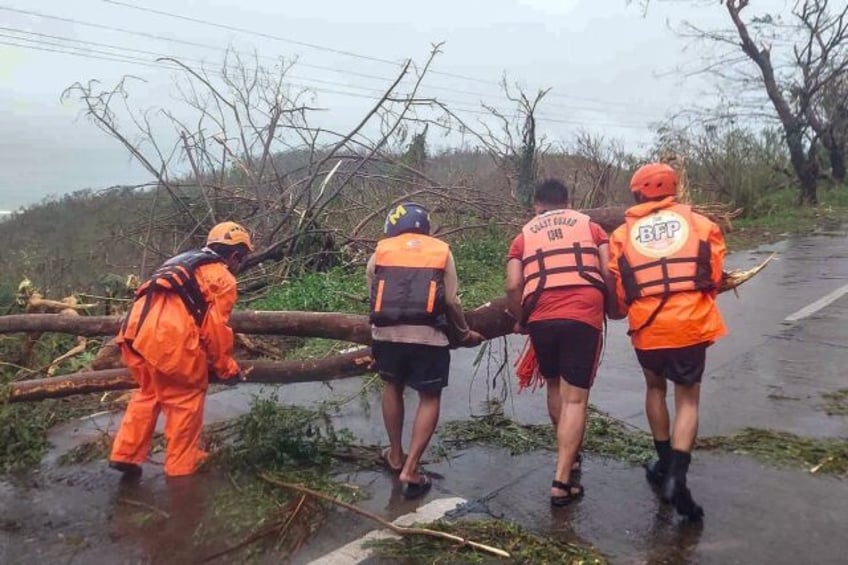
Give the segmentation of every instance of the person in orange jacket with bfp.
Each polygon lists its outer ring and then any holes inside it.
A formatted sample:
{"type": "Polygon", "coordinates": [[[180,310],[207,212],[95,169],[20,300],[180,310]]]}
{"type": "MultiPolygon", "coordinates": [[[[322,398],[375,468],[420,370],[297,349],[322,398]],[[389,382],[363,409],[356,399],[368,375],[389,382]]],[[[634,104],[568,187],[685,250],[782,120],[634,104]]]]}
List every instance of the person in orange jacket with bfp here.
{"type": "Polygon", "coordinates": [[[134,302],[122,325],[117,338],[123,360],[139,384],[140,390],[134,393],[115,439],[110,458],[110,466],[128,476],[140,476],[141,464],[147,459],[160,410],[165,416],[165,436],[167,441],[164,471],[167,476],[190,475],[196,471],[208,454],[199,447],[206,392],[210,379],[234,385],[246,375],[233,358],[233,332],[227,323],[237,298],[236,275],[245,257],[254,249],[249,233],[236,222],[223,222],[211,228],[204,249],[185,252],[168,260],[137,290],[134,302]]]}
{"type": "Polygon", "coordinates": [[[382,412],[390,446],[381,454],[386,466],[397,475],[404,485],[403,496],[408,499],[420,498],[431,489],[431,480],[419,468],[420,458],[427,447],[438,422],[442,390],[447,386],[450,366],[449,332],[464,346],[478,345],[484,337],[468,328],[457,294],[458,280],[453,256],[447,243],[430,236],[429,214],[422,206],[412,203],[400,203],[389,212],[384,227],[385,238],[379,241],[365,271],[370,291],[370,321],[372,325],[372,348],[375,368],[383,381],[382,412]],[[404,413],[404,390],[406,385],[417,391],[419,399],[407,457],[403,455],[402,440],[404,413]]]}
{"type": "Polygon", "coordinates": [[[570,208],[568,190],[561,181],[550,179],[537,184],[534,196],[534,216],[511,243],[506,268],[507,307],[516,320],[516,331],[529,334],[539,371],[545,380],[548,410],[557,438],[557,462],[550,493],[550,504],[563,507],[583,495],[583,486],[572,481],[572,475],[580,470],[580,450],[585,430],[589,394],[596,373],[603,341],[602,332],[605,315],[605,297],[611,285],[608,269],[608,238],[603,229],[586,215],[570,208]]]}
{"type": "Polygon", "coordinates": [[[610,270],[615,280],[618,310],[614,317],[628,317],[630,337],[647,384],[645,408],[659,460],[646,465],[646,478],[659,489],[663,500],[674,505],[678,513],[693,521],[703,518],[703,508],[695,502],[687,485],[687,475],[698,427],[700,384],[704,372],[707,347],[727,333],[715,300],[721,280],[726,247],[720,228],[710,220],[676,201],[678,178],[674,169],[666,164],[652,163],[639,168],[633,176],[630,185],[637,204],[626,211],[624,224],[613,233],[610,242],[610,270]],[[674,382],[675,416],[672,427],[666,402],[666,380],[674,382]]]}

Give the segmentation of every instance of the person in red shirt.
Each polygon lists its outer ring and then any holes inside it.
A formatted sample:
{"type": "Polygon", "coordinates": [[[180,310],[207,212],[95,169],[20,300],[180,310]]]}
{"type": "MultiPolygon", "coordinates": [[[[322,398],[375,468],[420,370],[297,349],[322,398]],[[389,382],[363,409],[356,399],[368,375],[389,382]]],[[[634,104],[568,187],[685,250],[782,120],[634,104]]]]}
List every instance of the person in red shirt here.
{"type": "Polygon", "coordinates": [[[625,224],[616,229],[610,240],[610,270],[614,278],[617,300],[615,317],[628,317],[630,337],[646,381],[646,412],[659,459],[646,466],[646,476],[649,482],[661,489],[662,500],[674,504],[678,513],[693,521],[703,519],[703,509],[693,499],[685,482],[698,427],[700,388],[708,346],[725,335],[727,331],[715,301],[722,275],[726,247],[720,228],[710,220],[676,201],[678,182],[677,173],[667,164],[650,163],[637,170],[631,179],[631,188],[637,204],[626,211],[625,224]],[[666,402],[667,380],[674,384],[675,414],[672,426],[666,402]]]}
{"type": "Polygon", "coordinates": [[[562,506],[583,495],[583,486],[571,482],[571,472],[579,470],[579,453],[585,429],[589,392],[596,373],[602,342],[606,295],[611,282],[608,270],[608,238],[604,230],[587,216],[569,208],[568,188],[559,180],[546,180],[536,187],[534,201],[535,216],[512,241],[507,262],[507,298],[509,311],[518,320],[516,331],[529,334],[538,362],[540,371],[546,382],[548,412],[557,432],[558,457],[550,500],[552,505],[562,506]]]}

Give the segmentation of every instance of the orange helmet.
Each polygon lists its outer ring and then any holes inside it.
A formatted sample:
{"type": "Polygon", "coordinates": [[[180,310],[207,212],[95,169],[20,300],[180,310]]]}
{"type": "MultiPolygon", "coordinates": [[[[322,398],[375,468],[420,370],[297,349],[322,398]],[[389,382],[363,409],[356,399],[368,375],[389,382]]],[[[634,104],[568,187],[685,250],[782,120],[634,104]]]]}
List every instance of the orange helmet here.
{"type": "Polygon", "coordinates": [[[650,199],[668,196],[673,196],[677,194],[678,182],[677,172],[671,166],[661,163],[649,163],[639,168],[634,174],[630,183],[630,187],[632,192],[641,194],[645,198],[650,199]]]}
{"type": "Polygon", "coordinates": [[[232,246],[243,244],[252,252],[254,250],[250,235],[244,227],[237,223],[231,221],[227,221],[215,225],[209,232],[206,243],[207,246],[214,243],[232,246]]]}

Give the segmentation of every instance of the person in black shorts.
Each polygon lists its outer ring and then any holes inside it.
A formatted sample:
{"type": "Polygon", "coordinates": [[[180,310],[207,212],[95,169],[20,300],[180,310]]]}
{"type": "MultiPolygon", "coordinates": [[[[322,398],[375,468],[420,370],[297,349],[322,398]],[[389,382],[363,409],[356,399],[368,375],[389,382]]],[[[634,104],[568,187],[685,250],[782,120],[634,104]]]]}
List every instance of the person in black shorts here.
{"type": "Polygon", "coordinates": [[[380,241],[367,266],[366,274],[371,294],[372,349],[376,369],[384,382],[382,411],[390,446],[381,453],[385,465],[398,475],[404,486],[404,497],[409,499],[421,497],[431,488],[430,478],[419,470],[420,459],[428,445],[439,419],[441,392],[448,383],[450,360],[448,331],[464,346],[475,346],[483,340],[482,335],[468,328],[457,295],[457,276],[453,257],[447,244],[430,236],[429,215],[423,207],[412,203],[402,203],[390,211],[384,226],[385,238],[380,241]],[[419,399],[408,455],[404,456],[402,444],[404,413],[404,392],[406,385],[417,391],[419,399]]]}
{"type": "Polygon", "coordinates": [[[719,226],[677,201],[678,175],[671,166],[661,163],[649,163],[639,168],[630,180],[631,190],[637,203],[625,212],[625,224],[616,229],[610,239],[610,270],[615,281],[616,299],[610,306],[611,317],[627,317],[630,338],[646,382],[645,410],[658,458],[646,465],[646,478],[658,491],[663,501],[674,505],[677,513],[691,521],[701,521],[705,511],[694,499],[686,480],[698,429],[701,384],[708,346],[726,335],[727,330],[715,300],[721,282],[726,245],[719,226]],[[674,417],[670,416],[666,398],[670,380],[674,390],[674,417]]]}
{"type": "Polygon", "coordinates": [[[540,372],[545,379],[548,412],[557,432],[557,462],[550,492],[550,504],[562,507],[583,495],[583,487],[571,479],[580,466],[579,452],[586,426],[589,391],[593,383],[601,349],[606,297],[611,280],[607,268],[607,234],[587,216],[569,208],[568,189],[561,181],[551,179],[536,186],[534,201],[535,217],[527,223],[511,244],[507,264],[507,298],[509,310],[517,320],[516,331],[529,334],[540,372]]]}

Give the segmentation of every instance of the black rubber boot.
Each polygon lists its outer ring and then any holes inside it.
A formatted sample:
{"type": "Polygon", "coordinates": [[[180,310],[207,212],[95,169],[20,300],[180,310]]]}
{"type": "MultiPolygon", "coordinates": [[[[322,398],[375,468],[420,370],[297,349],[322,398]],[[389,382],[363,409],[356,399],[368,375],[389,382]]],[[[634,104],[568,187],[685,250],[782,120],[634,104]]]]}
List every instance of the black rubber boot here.
{"type": "Polygon", "coordinates": [[[670,440],[666,440],[662,441],[654,440],[655,449],[658,455],[658,459],[644,465],[646,472],[646,479],[654,486],[659,488],[663,485],[669,470],[671,455],[672,450],[670,440]]]}
{"type": "Polygon", "coordinates": [[[691,459],[691,454],[673,449],[671,456],[671,462],[667,476],[662,488],[662,498],[665,502],[673,504],[677,513],[692,521],[700,521],[704,515],[702,507],[695,502],[686,483],[686,477],[691,459]]]}
{"type": "Polygon", "coordinates": [[[142,473],[142,467],[139,465],[131,463],[118,461],[109,461],[109,467],[122,473],[126,478],[139,477],[142,473]]]}

